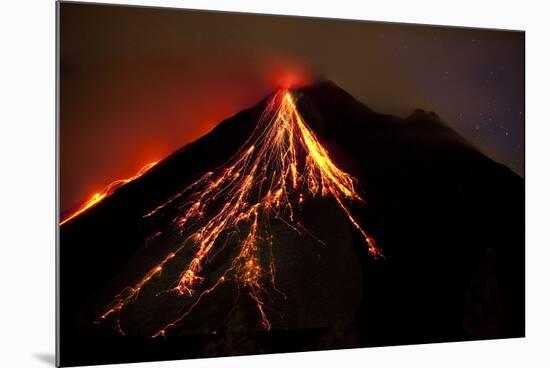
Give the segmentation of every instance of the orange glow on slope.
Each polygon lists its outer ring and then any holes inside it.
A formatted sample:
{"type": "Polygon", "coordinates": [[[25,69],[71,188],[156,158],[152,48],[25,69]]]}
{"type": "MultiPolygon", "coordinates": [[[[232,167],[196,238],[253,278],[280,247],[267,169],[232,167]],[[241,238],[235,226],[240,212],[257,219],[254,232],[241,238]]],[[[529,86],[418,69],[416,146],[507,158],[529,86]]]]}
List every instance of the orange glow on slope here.
{"type": "Polygon", "coordinates": [[[191,261],[181,263],[179,274],[168,291],[184,297],[192,298],[191,302],[179,317],[169,322],[152,333],[152,337],[165,336],[170,329],[183,322],[201,301],[225,282],[232,281],[249,296],[256,306],[258,317],[262,327],[267,331],[272,327],[264,308],[265,297],[270,290],[278,291],[275,284],[275,269],[272,255],[273,235],[270,231],[270,221],[279,221],[300,234],[308,234],[305,228],[294,216],[306,200],[318,197],[332,198],[345,214],[352,225],[361,234],[369,253],[374,257],[382,256],[378,246],[353,216],[348,204],[362,201],[355,188],[355,179],[337,167],[330,158],[328,153],[302,118],[297,109],[292,94],[286,89],[278,91],[270,100],[253,133],[236,155],[224,165],[211,172],[205,174],[185,190],[144,216],[151,217],[162,211],[167,205],[174,204],[177,198],[188,196],[180,214],[172,221],[182,238],[178,248],[145,274],[139,282],[123,290],[99,317],[103,321],[113,314],[119,333],[124,334],[120,324],[120,314],[127,305],[137,299],[142,288],[155,276],[160,276],[164,266],[178,255],[190,241],[194,245],[191,261]],[[204,268],[209,257],[215,257],[232,235],[239,235],[239,241],[231,261],[216,279],[206,286],[204,268]]]}
{"type": "Polygon", "coordinates": [[[111,183],[99,192],[94,194],[75,211],[69,215],[64,218],[59,224],[62,225],[83,213],[110,195],[116,190],[122,186],[142,176],[154,166],[159,162],[153,162],[148,164],[138,171],[138,173],[133,176],[129,178],[117,180],[111,183]]]}

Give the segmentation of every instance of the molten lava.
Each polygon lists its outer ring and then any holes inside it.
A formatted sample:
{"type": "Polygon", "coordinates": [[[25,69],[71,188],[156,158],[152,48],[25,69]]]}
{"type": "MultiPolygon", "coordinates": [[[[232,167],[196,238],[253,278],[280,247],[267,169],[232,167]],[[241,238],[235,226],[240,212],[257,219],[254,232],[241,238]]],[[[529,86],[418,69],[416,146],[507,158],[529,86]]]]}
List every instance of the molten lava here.
{"type": "Polygon", "coordinates": [[[115,191],[122,186],[142,176],[154,166],[158,163],[156,162],[152,162],[140,169],[137,174],[129,178],[117,180],[111,183],[99,192],[95,193],[76,210],[72,213],[66,216],[59,224],[62,225],[76,217],[86,211],[90,208],[94,206],[105,198],[109,196],[115,191]]]}
{"type": "Polygon", "coordinates": [[[104,320],[111,316],[115,319],[119,332],[124,334],[120,322],[120,315],[124,308],[138,298],[141,290],[155,276],[159,277],[166,264],[173,261],[179,268],[179,274],[168,291],[184,297],[192,298],[190,303],[177,318],[165,324],[152,333],[152,337],[165,336],[168,331],[185,320],[204,297],[213,292],[223,283],[234,282],[240,290],[244,290],[255,304],[262,327],[267,331],[272,327],[264,307],[264,300],[269,290],[278,291],[275,285],[275,270],[272,253],[274,235],[270,231],[270,222],[279,221],[302,235],[307,232],[296,216],[304,201],[318,197],[332,198],[364,240],[369,253],[374,257],[381,256],[380,251],[372,237],[363,229],[350,210],[349,203],[363,201],[356,191],[354,178],[337,167],[298,111],[290,90],[279,90],[269,101],[252,134],[235,156],[222,166],[211,172],[206,173],[186,189],[144,216],[146,218],[158,215],[163,210],[181,200],[178,215],[171,220],[181,240],[178,247],[147,272],[137,283],[124,289],[104,311],[99,320],[104,320]],[[226,245],[229,239],[239,239],[229,261],[208,286],[204,268],[209,257],[217,257],[226,245]],[[189,246],[193,246],[191,257],[176,257],[189,246]]]}

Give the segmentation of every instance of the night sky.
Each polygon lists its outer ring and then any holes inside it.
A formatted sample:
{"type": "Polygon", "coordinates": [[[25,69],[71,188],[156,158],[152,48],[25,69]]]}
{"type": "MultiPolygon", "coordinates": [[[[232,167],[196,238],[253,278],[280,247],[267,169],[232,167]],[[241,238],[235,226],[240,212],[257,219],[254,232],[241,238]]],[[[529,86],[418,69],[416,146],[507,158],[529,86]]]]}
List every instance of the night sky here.
{"type": "Polygon", "coordinates": [[[60,81],[61,207],[64,211],[116,179],[131,176],[147,163],[158,160],[207,132],[220,121],[255,103],[285,81],[304,82],[318,76],[332,80],[375,111],[405,117],[418,108],[434,112],[487,155],[524,176],[524,32],[484,30],[286,17],[63,3],[60,15],[60,81]]]}

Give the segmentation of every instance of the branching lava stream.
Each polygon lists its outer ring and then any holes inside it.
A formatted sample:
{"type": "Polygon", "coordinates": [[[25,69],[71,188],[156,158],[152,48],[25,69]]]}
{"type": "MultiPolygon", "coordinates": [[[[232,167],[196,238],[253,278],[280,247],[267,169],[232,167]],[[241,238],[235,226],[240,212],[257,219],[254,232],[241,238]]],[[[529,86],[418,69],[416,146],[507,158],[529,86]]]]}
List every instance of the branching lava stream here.
{"type": "Polygon", "coordinates": [[[267,251],[269,260],[261,256],[273,245],[270,229],[270,220],[277,219],[302,235],[306,230],[295,217],[303,202],[319,196],[332,198],[361,236],[371,256],[378,257],[381,253],[373,238],[364,230],[349,208],[349,203],[362,201],[355,188],[355,179],[335,165],[330,158],[328,153],[302,118],[296,107],[294,98],[289,90],[279,90],[270,99],[252,134],[235,156],[224,165],[211,172],[206,173],[188,188],[144,216],[155,216],[176,198],[185,196],[186,200],[179,214],[173,221],[181,236],[180,246],[147,272],[139,282],[124,289],[100,315],[99,320],[114,319],[119,332],[124,335],[119,316],[126,306],[137,299],[142,288],[154,277],[160,277],[164,267],[188,246],[194,247],[190,261],[181,265],[179,275],[168,291],[193,300],[177,318],[158,328],[151,337],[166,336],[168,331],[185,320],[203,300],[223,283],[232,281],[249,296],[255,305],[263,328],[267,331],[272,327],[264,307],[264,298],[268,289],[276,290],[274,265],[271,250],[267,251]],[[203,270],[207,258],[217,252],[227,238],[236,234],[240,239],[233,257],[219,276],[209,286],[205,286],[203,270]],[[212,211],[212,203],[221,203],[220,208],[212,211]]]}

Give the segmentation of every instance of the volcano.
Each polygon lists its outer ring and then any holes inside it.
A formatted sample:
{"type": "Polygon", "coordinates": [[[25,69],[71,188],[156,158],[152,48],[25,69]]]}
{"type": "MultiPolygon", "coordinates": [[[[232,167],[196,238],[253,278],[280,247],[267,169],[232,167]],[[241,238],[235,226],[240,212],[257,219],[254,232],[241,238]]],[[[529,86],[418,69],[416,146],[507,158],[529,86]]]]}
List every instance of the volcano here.
{"type": "Polygon", "coordinates": [[[375,113],[331,82],[323,81],[307,87],[280,91],[217,125],[211,132],[130,178],[115,183],[62,221],[60,236],[60,309],[61,361],[63,365],[135,361],[436,342],[524,336],[524,180],[504,166],[489,159],[433,114],[418,110],[406,119],[375,113]]]}

